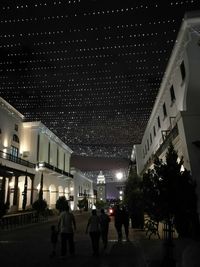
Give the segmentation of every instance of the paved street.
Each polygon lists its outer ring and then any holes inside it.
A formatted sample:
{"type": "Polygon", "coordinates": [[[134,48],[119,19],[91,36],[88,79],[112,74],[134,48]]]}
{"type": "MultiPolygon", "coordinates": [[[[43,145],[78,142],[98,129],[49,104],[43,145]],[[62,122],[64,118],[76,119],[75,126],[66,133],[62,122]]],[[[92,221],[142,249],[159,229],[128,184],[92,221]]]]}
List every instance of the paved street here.
{"type": "Polygon", "coordinates": [[[1,231],[0,244],[0,253],[1,265],[2,267],[19,266],[30,266],[28,267],[37,266],[37,267],[44,266],[62,266],[71,265],[76,266],[115,267],[124,267],[135,266],[139,267],[150,266],[146,264],[151,260],[152,256],[157,259],[161,258],[160,247],[160,241],[155,239],[151,241],[147,240],[143,231],[130,230],[130,243],[123,241],[121,245],[117,241],[117,237],[113,222],[113,217],[110,224],[109,235],[109,245],[107,251],[104,251],[101,242],[101,250],[99,258],[93,258],[89,236],[85,234],[86,225],[89,214],[84,213],[80,215],[76,215],[77,226],[77,230],[75,234],[76,255],[73,259],[69,256],[64,260],[60,259],[60,243],[58,243],[57,252],[57,256],[53,259],[49,257],[51,251],[50,234],[50,226],[56,222],[56,220],[40,224],[30,225],[20,229],[1,231]]]}

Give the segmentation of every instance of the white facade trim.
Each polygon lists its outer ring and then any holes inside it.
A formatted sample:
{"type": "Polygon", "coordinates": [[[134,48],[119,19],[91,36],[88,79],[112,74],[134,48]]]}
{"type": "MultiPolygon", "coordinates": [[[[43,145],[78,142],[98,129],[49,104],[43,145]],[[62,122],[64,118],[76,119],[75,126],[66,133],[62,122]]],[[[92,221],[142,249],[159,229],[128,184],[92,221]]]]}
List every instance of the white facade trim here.
{"type": "Polygon", "coordinates": [[[73,153],[73,150],[72,150],[61,140],[50,130],[40,121],[35,121],[33,122],[25,122],[23,123],[23,127],[26,128],[38,129],[39,133],[45,134],[48,138],[54,142],[60,147],[67,151],[71,154],[73,153]]]}
{"type": "Polygon", "coordinates": [[[0,103],[1,107],[5,110],[16,119],[21,121],[22,120],[24,119],[24,115],[23,115],[12,106],[5,100],[1,97],[0,98],[0,103]]]}

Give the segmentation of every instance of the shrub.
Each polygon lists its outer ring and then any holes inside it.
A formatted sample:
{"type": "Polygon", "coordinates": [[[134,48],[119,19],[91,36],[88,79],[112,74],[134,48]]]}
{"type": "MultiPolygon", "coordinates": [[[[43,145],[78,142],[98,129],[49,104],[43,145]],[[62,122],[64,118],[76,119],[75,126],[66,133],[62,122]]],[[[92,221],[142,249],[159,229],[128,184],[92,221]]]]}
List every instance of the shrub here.
{"type": "Polygon", "coordinates": [[[197,216],[197,199],[195,191],[196,184],[195,184],[189,171],[185,170],[181,172],[181,166],[183,163],[183,157],[179,163],[178,158],[178,153],[174,149],[173,145],[171,143],[166,154],[166,160],[164,161],[158,158],[155,159],[154,164],[154,168],[148,171],[143,177],[143,187],[144,191],[145,207],[149,215],[155,217],[158,221],[165,220],[169,224],[174,221],[176,229],[180,236],[185,237],[192,237],[199,233],[199,226],[197,216]]]}
{"type": "Polygon", "coordinates": [[[60,211],[58,212],[61,212],[65,210],[66,208],[67,205],[68,207],[68,202],[65,196],[62,196],[58,198],[56,202],[56,209],[60,211]]]}
{"type": "Polygon", "coordinates": [[[84,199],[78,201],[78,205],[77,205],[80,210],[84,209],[84,211],[87,211],[88,209],[88,201],[86,197],[82,198],[84,199]]]}
{"type": "Polygon", "coordinates": [[[32,208],[38,212],[38,213],[42,213],[45,212],[46,208],[47,210],[47,204],[46,200],[42,199],[40,199],[36,200],[32,205],[32,208]]]}
{"type": "Polygon", "coordinates": [[[5,203],[0,202],[0,218],[4,216],[9,208],[9,205],[5,203]]]}

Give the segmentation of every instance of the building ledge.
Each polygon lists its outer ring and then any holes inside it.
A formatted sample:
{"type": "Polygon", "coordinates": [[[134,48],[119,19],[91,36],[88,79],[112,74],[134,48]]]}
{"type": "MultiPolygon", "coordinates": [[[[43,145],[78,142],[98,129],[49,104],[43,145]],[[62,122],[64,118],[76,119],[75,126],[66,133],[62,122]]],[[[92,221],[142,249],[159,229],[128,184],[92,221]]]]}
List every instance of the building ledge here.
{"type": "Polygon", "coordinates": [[[57,176],[64,179],[70,178],[73,178],[74,176],[72,174],[58,168],[54,166],[49,164],[50,163],[42,162],[38,162],[37,165],[38,170],[46,171],[50,173],[52,173],[52,170],[56,175],[56,173],[60,175],[57,176]]]}
{"type": "Polygon", "coordinates": [[[24,166],[31,168],[35,168],[36,165],[35,164],[28,161],[22,159],[18,157],[12,155],[8,153],[6,153],[2,151],[0,151],[0,158],[5,159],[3,160],[7,160],[14,163],[24,166]]]}

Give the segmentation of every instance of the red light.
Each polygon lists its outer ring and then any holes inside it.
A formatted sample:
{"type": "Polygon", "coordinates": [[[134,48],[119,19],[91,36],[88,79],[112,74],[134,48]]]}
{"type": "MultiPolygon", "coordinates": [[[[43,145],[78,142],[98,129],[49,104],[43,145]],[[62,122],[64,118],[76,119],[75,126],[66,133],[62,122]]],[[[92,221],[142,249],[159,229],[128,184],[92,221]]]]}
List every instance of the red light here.
{"type": "Polygon", "coordinates": [[[112,209],[111,209],[109,209],[109,213],[111,213],[112,215],[113,211],[112,209]]]}

